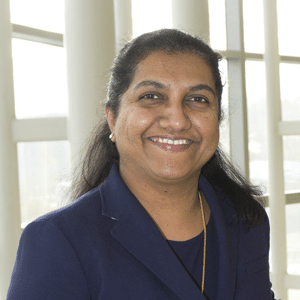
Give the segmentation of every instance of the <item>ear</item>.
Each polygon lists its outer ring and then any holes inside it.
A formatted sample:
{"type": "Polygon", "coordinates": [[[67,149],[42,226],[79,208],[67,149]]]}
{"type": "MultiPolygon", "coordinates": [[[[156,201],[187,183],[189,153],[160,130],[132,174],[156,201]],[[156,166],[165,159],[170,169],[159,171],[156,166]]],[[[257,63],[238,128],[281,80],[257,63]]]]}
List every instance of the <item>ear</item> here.
{"type": "Polygon", "coordinates": [[[115,125],[116,120],[114,115],[106,105],[105,108],[105,112],[108,124],[112,133],[113,133],[115,125]]]}

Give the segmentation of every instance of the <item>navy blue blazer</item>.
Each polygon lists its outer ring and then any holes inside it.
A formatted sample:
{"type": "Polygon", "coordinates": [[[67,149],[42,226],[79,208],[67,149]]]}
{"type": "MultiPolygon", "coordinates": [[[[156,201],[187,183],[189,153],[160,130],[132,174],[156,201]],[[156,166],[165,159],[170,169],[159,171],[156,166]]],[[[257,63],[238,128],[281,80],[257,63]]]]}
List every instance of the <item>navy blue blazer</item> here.
{"type": "MultiPolygon", "coordinates": [[[[85,300],[155,300],[165,299],[188,300],[202,300],[206,299],[169,246],[148,214],[120,177],[115,165],[107,179],[100,187],[89,192],[70,205],[57,211],[48,214],[29,224],[22,233],[7,298],[7,300],[85,300]]],[[[215,225],[219,246],[219,257],[217,287],[217,299],[227,300],[264,300],[273,299],[269,278],[268,254],[269,250],[269,223],[267,217],[265,223],[246,232],[242,223],[235,221],[233,208],[230,200],[216,192],[205,178],[200,176],[199,186],[209,204],[215,225]]],[[[214,280],[209,274],[210,256],[207,252],[207,261],[206,280],[214,280]]]]}

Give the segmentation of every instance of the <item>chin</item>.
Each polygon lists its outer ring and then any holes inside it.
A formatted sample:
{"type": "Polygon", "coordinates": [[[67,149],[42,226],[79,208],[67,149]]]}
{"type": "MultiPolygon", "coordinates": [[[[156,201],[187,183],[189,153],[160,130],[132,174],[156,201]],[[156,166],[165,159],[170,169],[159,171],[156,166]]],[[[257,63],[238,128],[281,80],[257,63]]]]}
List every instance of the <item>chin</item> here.
{"type": "Polygon", "coordinates": [[[195,170],[192,172],[191,168],[190,170],[176,167],[167,167],[161,166],[160,168],[153,170],[153,173],[159,178],[163,181],[164,180],[175,180],[185,179],[193,174],[195,174],[195,170]]]}

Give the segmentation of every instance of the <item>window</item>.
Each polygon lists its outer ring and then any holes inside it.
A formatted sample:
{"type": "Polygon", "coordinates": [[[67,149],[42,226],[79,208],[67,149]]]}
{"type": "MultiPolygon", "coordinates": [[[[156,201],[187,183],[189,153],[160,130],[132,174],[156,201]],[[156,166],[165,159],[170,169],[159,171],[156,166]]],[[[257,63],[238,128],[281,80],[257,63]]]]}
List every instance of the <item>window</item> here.
{"type": "Polygon", "coordinates": [[[12,47],[13,55],[14,79],[16,116],[18,119],[29,118],[51,117],[66,116],[68,111],[66,73],[65,64],[66,66],[64,48],[20,39],[13,39],[12,47]]]}
{"type": "MultiPolygon", "coordinates": [[[[209,0],[210,41],[212,47],[221,53],[224,59],[220,66],[225,84],[223,102],[226,118],[221,127],[221,147],[231,156],[234,149],[230,149],[230,143],[235,142],[242,146],[241,160],[246,163],[245,172],[253,183],[263,186],[263,191],[268,195],[269,183],[268,172],[267,113],[264,54],[264,26],[263,1],[257,0],[232,1],[228,0],[209,0]],[[242,115],[235,125],[243,129],[240,137],[232,129],[233,112],[237,105],[244,105],[242,115]],[[226,19],[226,11],[237,19],[237,25],[229,28],[226,19]],[[236,43],[233,48],[230,39],[235,36],[236,43]],[[237,96],[233,99],[233,90],[237,96]],[[239,12],[239,4],[243,8],[239,12]]],[[[16,116],[17,120],[41,118],[66,118],[68,114],[65,53],[63,46],[64,22],[64,0],[11,0],[11,19],[14,26],[13,55],[16,116]]],[[[69,183],[66,175],[69,169],[69,141],[42,141],[19,141],[18,146],[19,171],[23,225],[41,215],[60,206],[61,196],[69,183]]],[[[300,41],[292,35],[300,25],[299,13],[300,3],[296,0],[277,0],[278,17],[279,52],[281,60],[279,71],[280,77],[282,120],[290,122],[300,121],[300,93],[298,88],[300,69],[300,41]]],[[[298,221],[300,200],[300,136],[285,134],[283,138],[284,162],[284,173],[286,197],[287,259],[287,273],[293,275],[300,275],[300,230],[298,221]]],[[[154,0],[150,2],[143,0],[132,0],[133,33],[134,37],[146,32],[162,28],[172,28],[172,0],[154,0]]],[[[289,300],[299,299],[300,289],[289,289],[289,300]]]]}
{"type": "Polygon", "coordinates": [[[64,33],[64,1],[60,0],[10,0],[11,18],[11,22],[14,24],[18,24],[43,30],[48,31],[60,33],[64,33]]]}
{"type": "Polygon", "coordinates": [[[67,196],[67,189],[69,186],[69,143],[66,141],[54,141],[50,142],[18,142],[19,180],[20,186],[21,215],[21,223],[23,228],[30,222],[38,217],[56,209],[60,208],[63,203],[63,198],[67,196]]]}
{"type": "MultiPolygon", "coordinates": [[[[64,32],[64,1],[58,0],[44,1],[32,0],[11,0],[11,21],[15,24],[13,35],[12,48],[14,76],[15,112],[17,120],[41,118],[45,119],[67,117],[68,110],[65,51],[63,47],[57,46],[55,41],[47,43],[45,37],[57,36],[64,32]]],[[[59,208],[63,197],[68,185],[69,157],[69,141],[46,141],[42,140],[33,142],[18,142],[18,149],[19,175],[21,212],[21,222],[23,229],[27,223],[52,210],[59,208]]]]}

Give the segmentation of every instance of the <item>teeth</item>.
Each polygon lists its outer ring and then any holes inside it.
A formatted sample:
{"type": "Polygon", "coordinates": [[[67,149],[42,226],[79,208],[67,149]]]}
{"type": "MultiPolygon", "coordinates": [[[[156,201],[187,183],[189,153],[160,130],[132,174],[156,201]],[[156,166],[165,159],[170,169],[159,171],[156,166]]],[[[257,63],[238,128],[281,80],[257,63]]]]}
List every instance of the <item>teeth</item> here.
{"type": "Polygon", "coordinates": [[[174,145],[185,145],[191,143],[191,141],[189,140],[183,139],[179,140],[175,140],[163,138],[164,139],[160,138],[149,138],[153,141],[158,143],[162,143],[174,145]]]}

